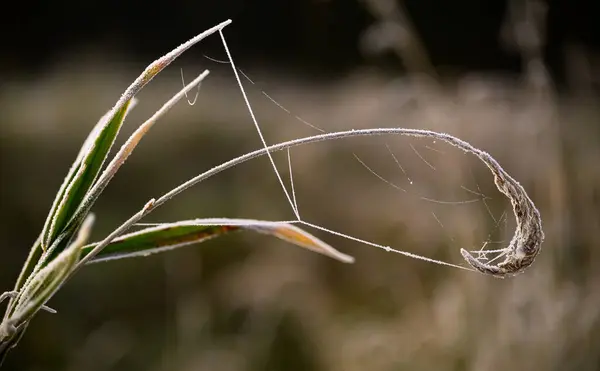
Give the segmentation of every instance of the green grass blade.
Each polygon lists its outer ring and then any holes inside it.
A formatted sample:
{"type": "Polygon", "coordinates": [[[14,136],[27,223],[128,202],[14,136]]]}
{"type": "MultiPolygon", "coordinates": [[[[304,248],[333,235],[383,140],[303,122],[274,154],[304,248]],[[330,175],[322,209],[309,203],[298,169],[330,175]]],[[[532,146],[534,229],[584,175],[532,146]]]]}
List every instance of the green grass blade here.
{"type": "MultiPolygon", "coordinates": [[[[41,235],[34,243],[30,250],[30,252],[26,261],[22,268],[14,287],[13,291],[20,291],[27,279],[34,270],[36,265],[42,254],[41,241],[41,235]]],[[[15,301],[12,297],[8,303],[4,318],[6,320],[11,313],[14,307],[15,301]]]]}
{"type": "MultiPolygon", "coordinates": [[[[97,127],[92,133],[97,135],[89,149],[85,144],[82,150],[87,148],[90,152],[81,153],[68,174],[56,197],[43,229],[41,246],[45,250],[50,246],[54,238],[62,232],[97,177],[99,172],[119,130],[123,120],[134,97],[142,88],[181,54],[195,44],[206,37],[220,30],[230,24],[232,20],[227,20],[201,33],[150,64],[140,75],[125,91],[112,109],[103,119],[103,127],[96,132],[97,127]]],[[[88,210],[91,205],[87,205],[88,210]]]]}
{"type": "Polygon", "coordinates": [[[65,192],[68,186],[72,183],[73,179],[80,170],[82,158],[88,150],[91,143],[97,135],[98,131],[103,124],[106,117],[110,112],[101,118],[94,128],[89,134],[81,148],[77,157],[76,158],[59,189],[46,220],[40,237],[40,246],[44,251],[48,245],[43,241],[48,241],[48,235],[50,231],[50,226],[59,204],[60,204],[64,197],[65,192]]]}
{"type": "Polygon", "coordinates": [[[43,229],[42,248],[47,249],[55,238],[62,232],[72,216],[97,178],[107,157],[131,105],[131,99],[121,109],[116,111],[114,115],[105,116],[101,126],[97,126],[84,145],[78,157],[78,164],[74,165],[67,178],[66,186],[61,188],[56,201],[43,229]]]}
{"type": "Polygon", "coordinates": [[[17,297],[15,308],[8,318],[2,321],[0,325],[0,364],[2,363],[8,351],[16,345],[23,334],[31,318],[36,314],[64,283],[69,277],[81,254],[81,248],[88,238],[94,218],[91,214],[84,222],[75,239],[71,245],[66,249],[55,259],[43,269],[36,273],[32,280],[28,280],[17,297]]]}
{"type": "MultiPolygon", "coordinates": [[[[205,241],[232,231],[249,230],[277,237],[293,244],[347,263],[353,262],[353,258],[340,252],[314,236],[291,224],[287,223],[240,219],[197,219],[173,223],[161,224],[124,235],[114,240],[92,259],[89,263],[142,256],[146,256],[205,241]]],[[[82,258],[92,251],[96,243],[82,247],[82,258]]]]}
{"type": "Polygon", "coordinates": [[[120,168],[131,154],[142,139],[159,119],[163,116],[194,87],[200,84],[203,79],[210,73],[206,70],[171,98],[153,115],[136,129],[121,147],[85,196],[78,208],[72,215],[66,230],[70,232],[70,228],[77,228],[82,220],[87,214],[100,195],[120,168]]]}
{"type": "Polygon", "coordinates": [[[12,325],[19,327],[24,323],[28,322],[31,317],[49,300],[68,278],[79,259],[82,247],[88,239],[94,219],[91,213],[85,220],[77,235],[76,239],[50,263],[34,275],[33,279],[27,282],[20,293],[13,313],[9,316],[9,320],[12,325]]]}

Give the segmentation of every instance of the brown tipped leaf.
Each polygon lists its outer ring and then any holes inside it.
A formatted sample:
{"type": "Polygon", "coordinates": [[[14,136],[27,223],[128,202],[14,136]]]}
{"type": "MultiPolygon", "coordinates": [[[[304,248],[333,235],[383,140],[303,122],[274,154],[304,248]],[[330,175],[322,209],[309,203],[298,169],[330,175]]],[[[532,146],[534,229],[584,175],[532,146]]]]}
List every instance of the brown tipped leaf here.
{"type": "MultiPolygon", "coordinates": [[[[162,224],[124,235],[114,240],[93,258],[90,262],[96,262],[142,256],[146,256],[157,253],[200,242],[223,235],[231,231],[250,230],[264,234],[271,235],[296,245],[347,263],[354,262],[353,258],[340,252],[314,236],[291,224],[278,222],[242,219],[199,219],[166,224],[162,224]]],[[[96,243],[83,247],[81,259],[90,253],[96,245],[96,243]]]]}

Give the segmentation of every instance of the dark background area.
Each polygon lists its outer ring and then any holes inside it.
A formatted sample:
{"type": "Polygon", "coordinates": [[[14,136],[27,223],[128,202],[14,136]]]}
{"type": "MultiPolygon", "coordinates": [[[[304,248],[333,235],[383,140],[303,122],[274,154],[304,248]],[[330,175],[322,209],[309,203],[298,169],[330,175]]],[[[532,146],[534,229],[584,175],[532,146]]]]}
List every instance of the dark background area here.
{"type": "MultiPolygon", "coordinates": [[[[2,39],[2,72],[9,75],[42,70],[53,63],[65,53],[92,45],[100,46],[103,50],[124,53],[142,63],[189,38],[200,28],[205,28],[230,18],[234,21],[227,31],[228,37],[241,62],[259,65],[270,64],[319,74],[323,77],[337,77],[357,66],[374,62],[360,53],[357,47],[359,37],[374,19],[361,2],[344,0],[286,1],[269,0],[183,1],[167,4],[161,3],[111,0],[82,2],[66,1],[38,2],[11,2],[0,24],[2,39]]],[[[520,56],[502,46],[499,35],[508,7],[508,1],[459,0],[450,2],[435,0],[409,0],[404,2],[406,9],[429,52],[433,65],[455,71],[521,71],[520,56]]],[[[564,1],[548,1],[546,45],[543,55],[557,83],[564,83],[564,50],[568,42],[577,42],[594,51],[600,49],[600,29],[597,25],[600,4],[591,0],[564,1]]],[[[190,51],[189,55],[200,55],[211,50],[210,45],[190,51]]],[[[220,52],[220,44],[213,39],[209,44],[220,52]]],[[[389,63],[397,68],[400,63],[389,63]]]]}
{"type": "MultiPolygon", "coordinates": [[[[269,144],[317,133],[295,116],[329,131],[388,126],[430,129],[455,135],[492,154],[525,188],[541,212],[546,238],[537,261],[522,276],[501,280],[421,262],[313,230],[318,237],[358,260],[349,266],[268,237],[249,233],[232,234],[192,247],[146,258],[92,265],[82,270],[48,303],[58,314],[39,313],[2,370],[179,370],[236,371],[563,370],[594,371],[600,368],[600,237],[600,113],[597,89],[600,85],[600,34],[598,2],[591,1],[379,0],[357,1],[182,1],[169,3],[112,1],[11,2],[3,5],[0,31],[0,291],[11,289],[31,244],[42,227],[57,190],[90,128],[150,62],[202,31],[230,17],[234,21],[224,31],[237,65],[257,82],[244,84],[269,144]],[[388,25],[372,5],[403,5],[405,21],[391,20],[413,30],[407,35],[392,27],[379,34],[376,27],[388,25]],[[542,17],[509,21],[512,8],[546,3],[542,17]],[[415,35],[422,50],[393,43],[415,35]],[[285,111],[264,96],[263,90],[289,110],[285,111]]],[[[495,188],[488,169],[472,157],[439,142],[392,136],[322,143],[292,150],[294,180],[302,215],[308,221],[367,240],[462,265],[459,250],[504,247],[515,229],[508,202],[495,188]],[[356,154],[382,176],[408,190],[404,193],[375,178],[352,156],[356,154]],[[437,203],[422,200],[462,200],[481,197],[470,203],[437,203]],[[403,167],[401,172],[385,146],[389,146],[403,167]]],[[[116,145],[181,88],[180,67],[188,80],[205,68],[212,70],[193,107],[181,102],[154,126],[93,207],[98,219],[91,239],[99,240],[139,209],[144,203],[205,170],[261,146],[230,67],[203,58],[227,59],[217,34],[190,49],[145,88],[123,128],[116,145]]],[[[204,217],[229,217],[288,221],[292,216],[268,162],[264,157],[227,171],[187,191],[161,207],[148,221],[171,221],[204,217]]],[[[287,182],[287,157],[279,153],[274,157],[287,182]]]]}

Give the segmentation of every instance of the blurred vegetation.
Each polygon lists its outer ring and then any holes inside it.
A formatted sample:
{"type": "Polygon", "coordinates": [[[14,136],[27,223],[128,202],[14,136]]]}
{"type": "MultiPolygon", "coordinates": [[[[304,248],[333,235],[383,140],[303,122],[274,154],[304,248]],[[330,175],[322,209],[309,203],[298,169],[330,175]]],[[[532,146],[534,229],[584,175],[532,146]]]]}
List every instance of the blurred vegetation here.
{"type": "MultiPolygon", "coordinates": [[[[516,278],[500,280],[417,261],[315,231],[324,240],[357,258],[355,265],[345,265],[264,236],[247,233],[234,234],[163,255],[88,266],[49,303],[59,314],[41,313],[3,367],[8,370],[426,370],[597,370],[600,362],[600,276],[598,272],[600,215],[600,113],[592,82],[594,61],[579,53],[572,59],[588,61],[588,70],[574,69],[575,89],[558,94],[537,53],[542,46],[516,42],[515,47],[526,63],[521,75],[481,74],[420,77],[417,72],[399,76],[374,67],[358,68],[336,81],[313,80],[266,65],[246,71],[256,84],[245,84],[269,144],[317,133],[295,118],[295,114],[327,131],[364,127],[396,126],[429,129],[451,133],[489,152],[523,185],[541,211],[546,238],[540,255],[529,270],[516,278]],[[261,88],[290,111],[290,115],[263,96],[261,88]]],[[[319,225],[399,249],[459,263],[459,248],[477,249],[487,242],[508,241],[514,226],[509,205],[495,189],[488,171],[476,160],[447,145],[423,140],[388,137],[355,139],[311,145],[291,150],[295,185],[302,217],[319,225]],[[354,153],[380,174],[408,191],[402,192],[377,179],[353,158],[354,153]],[[439,200],[481,199],[473,203],[443,204],[425,201],[421,197],[439,200]],[[407,174],[400,171],[384,145],[388,144],[407,174]],[[411,144],[433,166],[429,166],[411,149],[411,144]],[[485,202],[472,190],[490,197],[485,202]]],[[[88,131],[141,69],[126,64],[123,55],[102,55],[101,50],[66,60],[33,79],[14,77],[0,85],[0,243],[1,249],[0,290],[11,288],[29,248],[40,231],[53,197],[88,131]]],[[[212,71],[193,107],[181,103],[158,123],[103,194],[94,210],[98,217],[93,239],[102,237],[152,198],[210,167],[261,146],[229,66],[202,59],[186,59],[164,72],[139,95],[140,103],[128,118],[121,139],[181,87],[179,68],[191,76],[205,66],[212,71]]],[[[217,176],[184,193],[154,213],[148,221],[171,221],[199,217],[232,217],[288,220],[293,217],[266,158],[257,159],[217,176]]],[[[402,46],[390,49],[400,61],[416,50],[402,46]]],[[[288,163],[284,153],[274,156],[284,173],[288,163]]]]}

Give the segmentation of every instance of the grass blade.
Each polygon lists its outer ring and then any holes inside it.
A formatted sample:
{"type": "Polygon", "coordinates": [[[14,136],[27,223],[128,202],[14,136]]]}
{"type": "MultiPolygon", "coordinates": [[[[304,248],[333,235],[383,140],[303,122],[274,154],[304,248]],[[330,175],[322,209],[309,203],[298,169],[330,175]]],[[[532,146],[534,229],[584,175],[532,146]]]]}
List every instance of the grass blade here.
{"type": "Polygon", "coordinates": [[[134,150],[143,138],[158,120],[162,117],[193,88],[201,83],[205,77],[210,73],[207,69],[204,72],[178,92],[147,120],[137,128],[135,132],[125,142],[87,193],[77,209],[72,215],[67,228],[76,228],[83,219],[108,184],[117,172],[134,150]]]}
{"type": "Polygon", "coordinates": [[[112,109],[101,120],[102,125],[100,130],[96,127],[90,136],[97,135],[92,145],[97,151],[92,148],[88,148],[86,144],[90,143],[90,137],[87,141],[67,176],[54,202],[42,232],[41,247],[45,250],[50,246],[54,238],[59,235],[70,220],[73,213],[79,207],[81,202],[96,179],[124,119],[136,94],[159,73],[185,51],[206,37],[222,29],[231,23],[231,20],[227,20],[211,28],[194,37],[149,65],[125,91],[112,109]]]}
{"type": "MultiPolygon", "coordinates": [[[[162,224],[124,235],[114,240],[95,256],[89,263],[134,257],[145,256],[208,240],[233,231],[250,230],[264,234],[271,235],[296,245],[347,263],[354,262],[353,258],[340,252],[314,236],[289,223],[242,219],[234,219],[200,219],[162,224]]],[[[82,248],[82,258],[91,252],[97,244],[93,243],[82,248]]]]}
{"type": "Polygon", "coordinates": [[[35,277],[24,285],[22,290],[18,295],[16,301],[15,309],[8,318],[0,323],[0,365],[9,349],[15,346],[24,332],[30,320],[45,304],[56,292],[62,285],[76,265],[80,255],[80,249],[87,240],[90,232],[93,221],[93,215],[89,215],[84,222],[78,233],[77,237],[70,246],[66,249],[54,260],[44,268],[35,274],[35,277]]]}
{"type": "MultiPolygon", "coordinates": [[[[31,248],[28,256],[15,284],[13,291],[20,291],[23,286],[26,282],[28,278],[34,270],[36,265],[42,254],[41,241],[41,237],[38,237],[31,248]]],[[[4,318],[5,321],[11,313],[14,307],[15,302],[14,298],[11,298],[8,303],[4,318]]]]}
{"type": "Polygon", "coordinates": [[[64,229],[75,211],[79,207],[85,196],[96,180],[128,112],[132,102],[130,99],[121,109],[116,111],[114,115],[104,117],[92,132],[84,144],[76,161],[72,167],[54,203],[43,229],[42,236],[42,247],[45,251],[64,229]]]}
{"type": "Polygon", "coordinates": [[[62,285],[65,280],[69,275],[79,259],[80,253],[82,247],[88,239],[94,219],[93,214],[90,214],[85,220],[77,235],[76,239],[48,265],[38,272],[30,282],[24,286],[22,291],[19,295],[15,310],[9,320],[14,326],[19,326],[33,316],[54,294],[62,285]]]}

